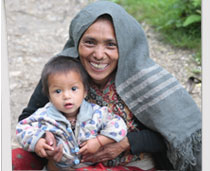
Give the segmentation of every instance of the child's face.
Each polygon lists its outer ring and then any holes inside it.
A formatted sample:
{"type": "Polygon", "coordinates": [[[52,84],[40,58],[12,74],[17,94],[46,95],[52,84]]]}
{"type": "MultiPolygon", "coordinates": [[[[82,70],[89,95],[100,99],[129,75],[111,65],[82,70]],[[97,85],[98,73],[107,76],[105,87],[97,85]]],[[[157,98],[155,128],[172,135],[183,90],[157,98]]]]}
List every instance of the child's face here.
{"type": "Polygon", "coordinates": [[[74,71],[68,71],[70,72],[63,73],[59,73],[53,74],[48,77],[49,90],[49,94],[50,100],[53,104],[59,111],[63,112],[68,119],[75,118],[78,112],[78,110],[83,100],[87,93],[84,87],[80,74],[74,71]]]}

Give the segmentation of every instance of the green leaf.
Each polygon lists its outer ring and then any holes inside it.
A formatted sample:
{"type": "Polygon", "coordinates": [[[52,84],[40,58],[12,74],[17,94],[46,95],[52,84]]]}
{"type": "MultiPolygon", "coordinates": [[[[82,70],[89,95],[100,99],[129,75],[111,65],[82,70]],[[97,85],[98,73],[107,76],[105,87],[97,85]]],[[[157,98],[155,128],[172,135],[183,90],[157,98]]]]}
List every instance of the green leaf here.
{"type": "Polygon", "coordinates": [[[191,15],[187,17],[183,24],[183,27],[185,27],[193,23],[200,22],[201,20],[201,16],[199,15],[191,15]]]}
{"type": "Polygon", "coordinates": [[[196,10],[197,13],[201,15],[201,10],[196,10]]]}

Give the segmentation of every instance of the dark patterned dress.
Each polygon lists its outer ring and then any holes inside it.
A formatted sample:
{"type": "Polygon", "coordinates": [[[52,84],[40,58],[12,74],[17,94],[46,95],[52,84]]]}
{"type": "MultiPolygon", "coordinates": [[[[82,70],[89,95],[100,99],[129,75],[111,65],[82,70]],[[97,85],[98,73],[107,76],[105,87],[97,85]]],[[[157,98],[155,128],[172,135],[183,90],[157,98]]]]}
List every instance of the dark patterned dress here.
{"type": "MultiPolygon", "coordinates": [[[[128,132],[136,131],[140,131],[140,129],[138,126],[137,122],[138,122],[132,113],[125,104],[117,93],[115,85],[114,78],[110,78],[110,79],[103,89],[99,89],[98,86],[93,83],[90,84],[90,88],[86,100],[92,103],[95,103],[101,106],[106,106],[110,108],[113,113],[122,117],[126,124],[128,129],[128,132]]],[[[140,156],[143,154],[139,155],[132,155],[129,150],[127,150],[119,155],[118,157],[112,160],[105,162],[104,163],[105,166],[111,166],[124,165],[130,162],[140,160],[140,156]]]]}

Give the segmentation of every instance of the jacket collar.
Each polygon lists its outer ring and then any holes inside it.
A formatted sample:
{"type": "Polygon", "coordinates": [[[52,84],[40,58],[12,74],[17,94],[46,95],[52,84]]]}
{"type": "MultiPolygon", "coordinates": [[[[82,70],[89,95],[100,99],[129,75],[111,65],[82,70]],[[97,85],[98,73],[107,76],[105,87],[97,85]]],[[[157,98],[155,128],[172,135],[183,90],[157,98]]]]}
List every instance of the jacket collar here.
{"type": "MultiPolygon", "coordinates": [[[[79,112],[77,116],[77,121],[79,122],[83,122],[88,120],[92,118],[93,112],[92,105],[84,100],[83,100],[82,104],[81,104],[79,112]]],[[[48,114],[54,119],[58,121],[62,121],[63,123],[63,121],[68,122],[68,121],[64,115],[59,111],[56,109],[54,105],[50,102],[46,105],[46,106],[48,110],[48,114]]]]}

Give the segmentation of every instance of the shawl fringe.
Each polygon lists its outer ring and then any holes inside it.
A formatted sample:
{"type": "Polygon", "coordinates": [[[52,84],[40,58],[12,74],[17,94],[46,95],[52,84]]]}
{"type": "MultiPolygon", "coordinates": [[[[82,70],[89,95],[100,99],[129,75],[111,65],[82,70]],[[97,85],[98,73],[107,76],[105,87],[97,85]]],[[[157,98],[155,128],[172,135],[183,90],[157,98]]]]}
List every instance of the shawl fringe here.
{"type": "Polygon", "coordinates": [[[187,171],[187,170],[191,171],[195,170],[195,167],[200,164],[199,163],[197,160],[199,158],[195,155],[199,155],[197,154],[201,153],[201,129],[194,133],[183,142],[176,147],[172,146],[169,147],[168,154],[169,159],[175,168],[180,171],[187,171]]]}

